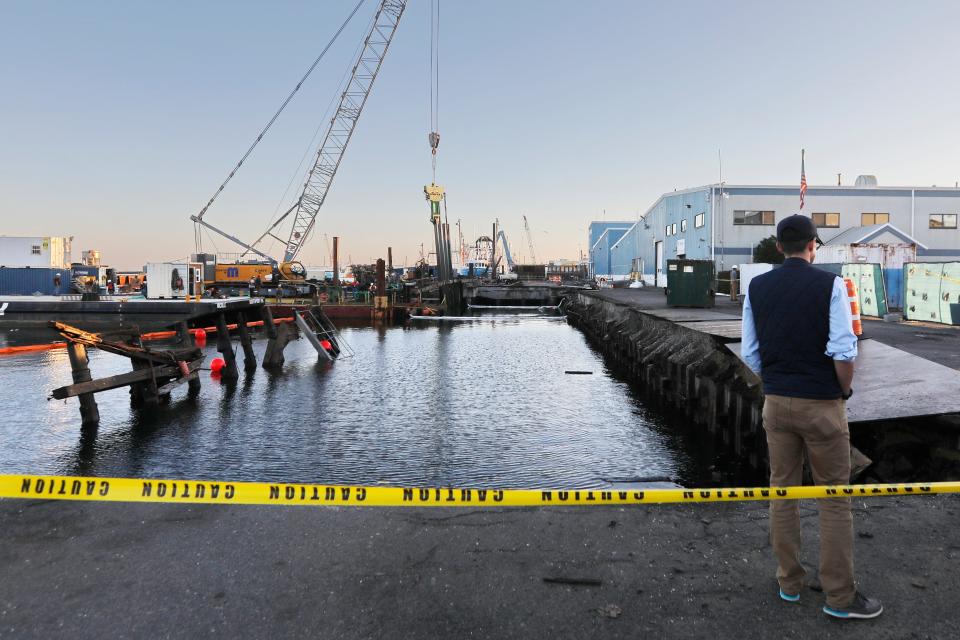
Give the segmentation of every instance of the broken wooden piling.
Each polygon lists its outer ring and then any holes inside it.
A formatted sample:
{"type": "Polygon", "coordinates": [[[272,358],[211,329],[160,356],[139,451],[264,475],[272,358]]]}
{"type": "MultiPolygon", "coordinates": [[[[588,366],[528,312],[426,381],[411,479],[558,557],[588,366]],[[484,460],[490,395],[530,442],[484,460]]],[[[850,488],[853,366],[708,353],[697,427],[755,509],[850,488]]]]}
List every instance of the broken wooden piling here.
{"type": "Polygon", "coordinates": [[[256,357],[253,349],[251,336],[247,326],[246,318],[240,313],[237,324],[237,329],[240,340],[240,343],[244,353],[244,367],[246,371],[251,371],[255,370],[257,366],[256,357]]]}
{"type": "Polygon", "coordinates": [[[268,342],[264,353],[262,365],[264,369],[269,369],[281,367],[285,360],[283,352],[287,344],[297,338],[297,329],[290,323],[283,323],[279,325],[275,324],[271,308],[264,306],[261,311],[264,327],[268,337],[268,342]]]}
{"type": "Polygon", "coordinates": [[[82,424],[87,427],[99,424],[99,411],[93,394],[126,386],[130,386],[131,402],[136,406],[151,406],[159,404],[161,397],[169,395],[173,389],[183,384],[189,384],[192,390],[199,390],[198,371],[203,360],[202,352],[190,341],[182,347],[161,350],[145,348],[142,344],[132,344],[122,341],[105,339],[99,334],[87,332],[59,322],[51,322],[66,340],[72,369],[74,384],[54,389],[50,397],[54,399],[79,398],[82,424]],[[133,368],[131,372],[93,380],[86,351],[91,347],[129,358],[133,368]]]}
{"type": "MultiPolygon", "coordinates": [[[[75,384],[92,382],[92,377],[89,368],[89,361],[85,345],[72,342],[68,342],[67,347],[72,370],[72,379],[75,384]]],[[[84,428],[98,425],[100,420],[98,407],[93,392],[77,393],[80,405],[81,423],[84,428]]]]}
{"type": "Polygon", "coordinates": [[[216,328],[217,326],[217,350],[222,354],[225,364],[220,373],[222,379],[227,380],[236,380],[239,376],[236,364],[236,355],[232,346],[229,331],[225,317],[223,313],[219,313],[217,316],[216,328]]]}

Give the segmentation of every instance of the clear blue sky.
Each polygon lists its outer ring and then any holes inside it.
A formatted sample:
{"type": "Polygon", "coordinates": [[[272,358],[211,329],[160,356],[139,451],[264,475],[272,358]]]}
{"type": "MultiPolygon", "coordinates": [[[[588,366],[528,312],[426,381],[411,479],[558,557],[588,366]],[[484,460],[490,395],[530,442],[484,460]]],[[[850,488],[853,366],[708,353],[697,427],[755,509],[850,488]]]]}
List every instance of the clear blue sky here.
{"type": "MultiPolygon", "coordinates": [[[[956,25],[960,23],[960,4],[952,2],[530,2],[441,0],[440,183],[448,187],[450,215],[474,238],[499,216],[519,253],[526,253],[520,215],[528,214],[540,257],[577,257],[592,219],[634,218],[664,192],[717,180],[717,149],[722,147],[728,183],[797,183],[800,147],[807,147],[807,174],[811,184],[832,184],[840,171],[849,185],[858,173],[875,173],[882,184],[953,185],[960,175],[956,25]]],[[[0,23],[0,233],[10,235],[74,235],[75,249],[100,248],[107,262],[123,268],[186,255],[193,249],[191,214],[200,208],[353,6],[353,0],[318,2],[3,2],[0,23]]],[[[355,262],[383,256],[392,244],[396,262],[413,261],[432,236],[421,186],[429,182],[429,1],[412,0],[303,260],[315,264],[327,261],[323,233],[342,236],[344,250],[355,262]]],[[[259,234],[276,210],[294,202],[306,167],[296,170],[327,109],[376,3],[370,0],[252,159],[208,215],[210,220],[250,239],[259,234]]]]}

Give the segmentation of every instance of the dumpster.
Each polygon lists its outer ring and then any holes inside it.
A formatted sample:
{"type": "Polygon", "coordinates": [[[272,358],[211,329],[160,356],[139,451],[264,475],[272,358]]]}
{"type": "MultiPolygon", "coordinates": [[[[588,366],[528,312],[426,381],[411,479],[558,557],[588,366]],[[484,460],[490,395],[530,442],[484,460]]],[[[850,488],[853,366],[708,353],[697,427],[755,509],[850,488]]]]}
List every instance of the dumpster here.
{"type": "Polygon", "coordinates": [[[715,266],[713,260],[699,260],[678,259],[667,261],[667,303],[669,307],[680,307],[709,308],[714,306],[716,289],[715,266]]]}

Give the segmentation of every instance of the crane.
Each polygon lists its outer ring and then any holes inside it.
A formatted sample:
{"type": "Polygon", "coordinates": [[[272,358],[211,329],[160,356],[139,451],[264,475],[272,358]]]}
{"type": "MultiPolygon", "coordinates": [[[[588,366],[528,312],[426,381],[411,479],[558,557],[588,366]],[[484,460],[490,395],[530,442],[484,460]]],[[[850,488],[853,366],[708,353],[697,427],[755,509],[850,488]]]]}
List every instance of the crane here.
{"type": "Polygon", "coordinates": [[[512,257],[509,244],[505,233],[502,228],[498,230],[497,238],[501,243],[504,250],[504,254],[506,258],[508,269],[512,272],[516,266],[512,257]]]}
{"type": "MultiPolygon", "coordinates": [[[[242,163],[243,158],[201,213],[190,217],[195,223],[213,231],[277,266],[281,274],[287,279],[302,279],[306,273],[296,261],[315,224],[318,213],[324,202],[393,38],[406,5],[406,0],[381,0],[362,48],[352,67],[351,76],[345,88],[316,155],[315,163],[308,173],[300,196],[294,204],[255,241],[249,244],[203,220],[204,213],[242,163]],[[258,244],[268,236],[285,244],[282,259],[278,260],[257,248],[258,244]],[[282,224],[292,213],[293,219],[285,239],[277,234],[282,224]]],[[[250,148],[249,154],[272,124],[272,120],[250,148]]],[[[293,95],[292,93],[275,116],[274,121],[293,95]]],[[[302,81],[294,88],[294,94],[302,86],[302,81]]]]}
{"type": "Polygon", "coordinates": [[[530,254],[531,262],[532,264],[536,264],[536,260],[534,248],[533,239],[528,222],[526,215],[523,215],[524,226],[527,237],[530,254]]]}

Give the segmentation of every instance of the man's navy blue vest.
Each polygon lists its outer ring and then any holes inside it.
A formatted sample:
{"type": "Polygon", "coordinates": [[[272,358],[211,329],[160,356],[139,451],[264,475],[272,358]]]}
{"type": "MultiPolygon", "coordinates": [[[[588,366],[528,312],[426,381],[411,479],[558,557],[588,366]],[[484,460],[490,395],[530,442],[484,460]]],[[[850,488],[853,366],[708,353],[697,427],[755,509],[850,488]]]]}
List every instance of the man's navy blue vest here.
{"type": "Polygon", "coordinates": [[[793,397],[819,399],[834,399],[842,397],[842,391],[838,381],[832,359],[825,354],[829,336],[830,301],[836,275],[814,267],[801,258],[787,258],[781,267],[752,279],[749,286],[749,296],[758,339],[764,393],[793,397]]]}

